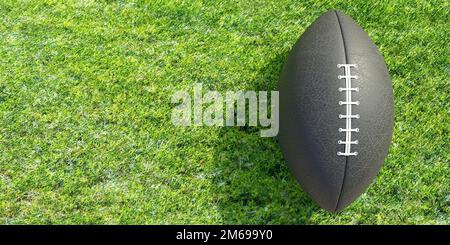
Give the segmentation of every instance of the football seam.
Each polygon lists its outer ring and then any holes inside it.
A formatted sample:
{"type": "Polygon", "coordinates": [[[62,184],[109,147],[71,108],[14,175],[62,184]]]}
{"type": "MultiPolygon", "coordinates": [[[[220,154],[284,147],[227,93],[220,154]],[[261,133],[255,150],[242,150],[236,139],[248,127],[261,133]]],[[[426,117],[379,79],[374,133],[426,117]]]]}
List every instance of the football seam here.
{"type": "MultiPolygon", "coordinates": [[[[338,209],[341,198],[346,177],[348,161],[348,156],[346,156],[345,159],[344,171],[343,178],[339,194],[338,199],[335,206],[334,211],[337,211],[338,209]]],[[[341,35],[343,46],[344,51],[345,63],[348,64],[347,53],[344,36],[342,29],[342,27],[337,11],[334,11],[334,12],[336,16],[339,27],[339,28],[341,35]]]]}

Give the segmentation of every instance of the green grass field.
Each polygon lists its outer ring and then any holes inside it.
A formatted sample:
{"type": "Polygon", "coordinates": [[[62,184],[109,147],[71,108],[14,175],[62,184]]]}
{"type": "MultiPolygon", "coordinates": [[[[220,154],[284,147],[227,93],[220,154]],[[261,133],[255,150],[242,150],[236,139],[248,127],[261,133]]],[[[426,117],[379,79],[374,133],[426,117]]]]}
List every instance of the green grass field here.
{"type": "Polygon", "coordinates": [[[0,223],[8,224],[304,224],[450,224],[450,47],[450,5],[448,1],[344,1],[212,1],[75,1],[37,0],[20,1],[2,0],[0,7],[0,223]],[[323,211],[302,191],[287,168],[275,138],[260,138],[258,127],[174,127],[171,122],[171,94],[180,89],[191,90],[194,83],[203,83],[204,88],[218,91],[237,90],[276,90],[278,75],[290,49],[309,24],[322,13],[330,9],[338,9],[353,17],[369,34],[385,58],[393,81],[395,100],[395,131],[388,157],[378,177],[366,192],[352,206],[337,214],[323,211]]]}

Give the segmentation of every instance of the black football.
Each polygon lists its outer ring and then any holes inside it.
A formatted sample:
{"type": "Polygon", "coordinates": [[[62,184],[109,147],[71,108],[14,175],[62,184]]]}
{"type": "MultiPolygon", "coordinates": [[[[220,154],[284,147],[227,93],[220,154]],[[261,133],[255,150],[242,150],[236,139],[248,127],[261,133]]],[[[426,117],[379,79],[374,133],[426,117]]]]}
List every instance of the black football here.
{"type": "Polygon", "coordinates": [[[350,17],[339,11],[329,11],[318,18],[303,34],[290,53],[283,67],[279,83],[280,109],[280,123],[279,140],[285,159],[305,192],[323,208],[329,211],[340,211],[351,203],[365,191],[377,174],[387,155],[391,139],[394,121],[393,94],[392,86],[386,65],[382,56],[365,31],[350,17]]]}

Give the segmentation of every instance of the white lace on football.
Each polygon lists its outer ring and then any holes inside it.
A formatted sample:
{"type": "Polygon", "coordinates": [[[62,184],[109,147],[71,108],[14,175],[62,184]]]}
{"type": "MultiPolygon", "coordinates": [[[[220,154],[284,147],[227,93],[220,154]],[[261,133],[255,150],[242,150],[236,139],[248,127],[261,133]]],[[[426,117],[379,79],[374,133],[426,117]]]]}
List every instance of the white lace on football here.
{"type": "Polygon", "coordinates": [[[351,75],[351,68],[357,68],[357,64],[338,64],[337,67],[340,68],[344,68],[344,75],[339,75],[337,79],[345,79],[345,88],[339,88],[339,92],[345,92],[346,96],[346,101],[339,101],[339,105],[346,106],[346,114],[344,115],[340,114],[338,118],[346,120],[346,128],[339,128],[339,132],[345,132],[345,141],[339,140],[338,143],[339,144],[345,145],[345,152],[337,152],[337,155],[342,156],[357,156],[359,152],[351,152],[351,145],[358,144],[358,140],[352,140],[352,132],[359,132],[359,128],[352,128],[352,119],[359,119],[359,114],[352,115],[352,105],[359,105],[359,101],[352,101],[352,92],[358,92],[360,88],[351,86],[352,79],[358,79],[358,76],[354,75],[351,75]]]}

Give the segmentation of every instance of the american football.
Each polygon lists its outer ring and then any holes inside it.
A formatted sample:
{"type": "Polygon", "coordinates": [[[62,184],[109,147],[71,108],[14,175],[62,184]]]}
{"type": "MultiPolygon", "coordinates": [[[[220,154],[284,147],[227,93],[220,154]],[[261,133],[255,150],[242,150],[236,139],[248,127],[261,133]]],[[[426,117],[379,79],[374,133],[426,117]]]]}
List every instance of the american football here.
{"type": "Polygon", "coordinates": [[[318,18],[304,33],[292,49],[283,67],[279,80],[280,102],[280,121],[279,142],[286,161],[304,191],[325,210],[336,212],[348,206],[364,192],[377,175],[387,155],[393,130],[394,120],[394,103],[392,85],[384,59],[365,31],[350,17],[339,11],[328,11],[318,18]]]}

